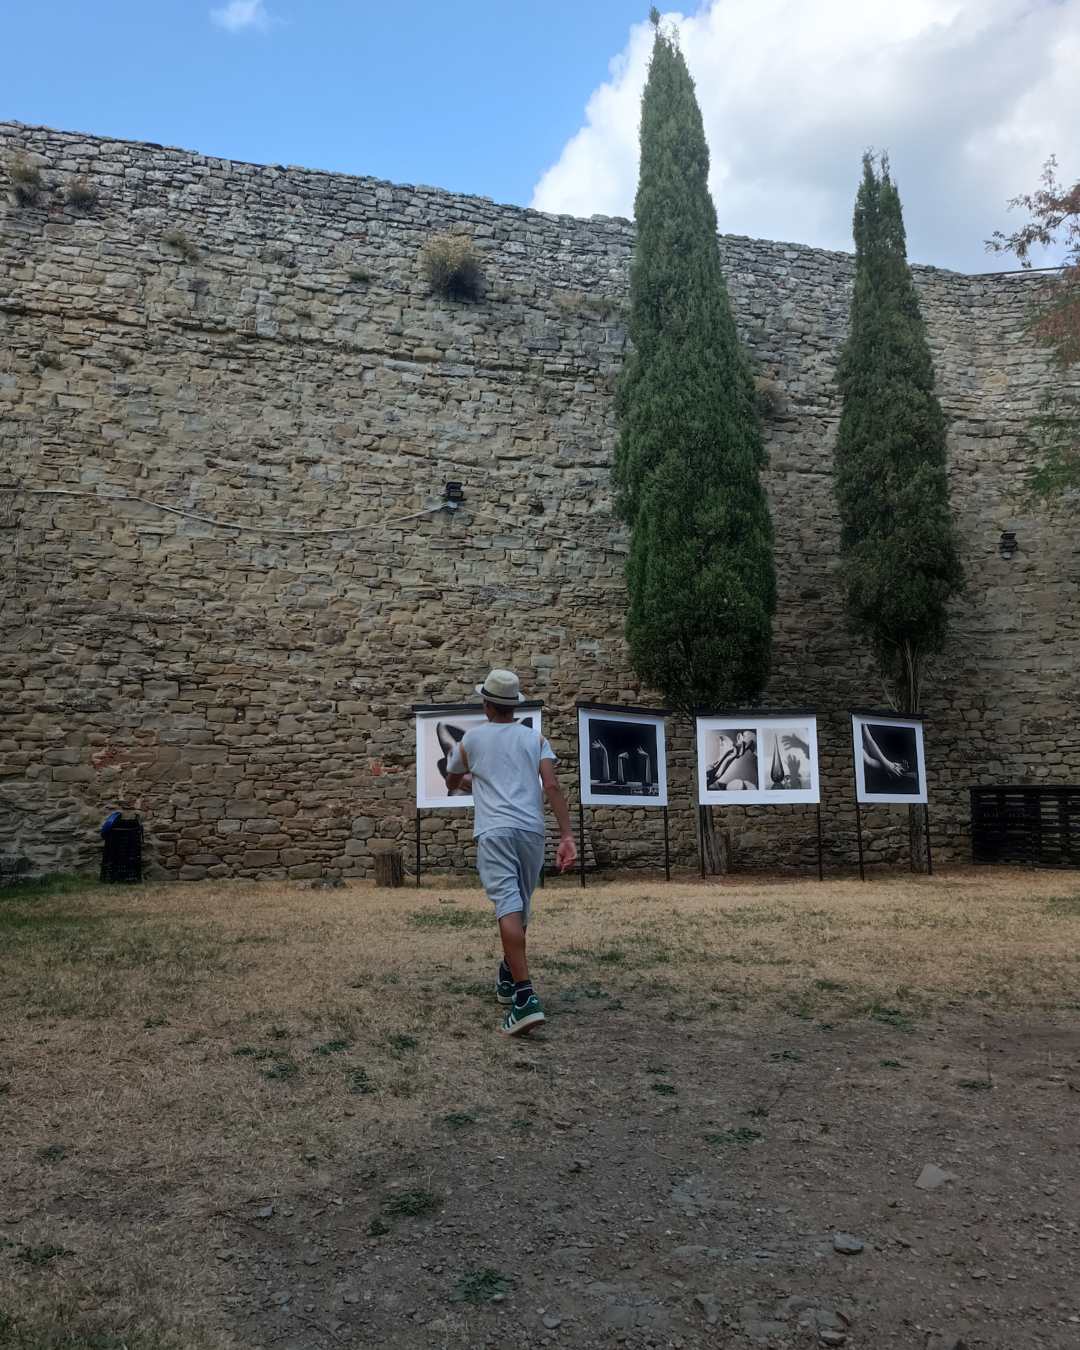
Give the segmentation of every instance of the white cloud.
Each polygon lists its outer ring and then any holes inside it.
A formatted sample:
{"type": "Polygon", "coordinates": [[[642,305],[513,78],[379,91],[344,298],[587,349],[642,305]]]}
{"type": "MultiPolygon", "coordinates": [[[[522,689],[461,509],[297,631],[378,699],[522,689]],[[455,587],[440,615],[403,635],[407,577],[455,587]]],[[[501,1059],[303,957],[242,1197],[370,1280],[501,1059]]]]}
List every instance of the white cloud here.
{"type": "Polygon", "coordinates": [[[211,10],[211,17],[214,23],[231,32],[238,32],[249,28],[264,29],[269,25],[270,18],[265,9],[264,0],[231,0],[222,8],[211,10]]]}
{"type": "MultiPolygon", "coordinates": [[[[974,271],[1013,266],[986,254],[982,243],[994,229],[1016,223],[1005,211],[1006,200],[1035,186],[1042,163],[1054,151],[1065,175],[1078,173],[1073,135],[1080,116],[1080,0],[709,0],[690,18],[670,13],[695,82],[711,151],[710,182],[722,231],[850,250],[851,211],[864,148],[888,148],[904,204],[912,259],[974,271]]],[[[638,24],[586,106],[584,123],[536,185],[532,204],[541,210],[579,214],[632,215],[637,174],[640,97],[652,44],[651,25],[638,24]]]]}

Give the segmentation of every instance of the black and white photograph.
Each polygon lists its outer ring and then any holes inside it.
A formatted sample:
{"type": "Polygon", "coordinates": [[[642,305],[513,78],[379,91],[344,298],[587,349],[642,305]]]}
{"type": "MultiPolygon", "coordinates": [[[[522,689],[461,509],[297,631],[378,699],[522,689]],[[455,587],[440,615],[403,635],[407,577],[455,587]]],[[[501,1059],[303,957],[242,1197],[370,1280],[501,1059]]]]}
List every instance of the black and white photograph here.
{"type": "Polygon", "coordinates": [[[813,716],[762,716],[733,714],[729,717],[701,717],[697,718],[698,799],[701,804],[816,804],[820,801],[818,780],[816,720],[813,716]]]}
{"type": "MultiPolygon", "coordinates": [[[[446,808],[472,808],[473,800],[469,778],[452,793],[447,785],[448,761],[453,749],[470,728],[484,724],[488,720],[476,704],[468,705],[451,705],[432,711],[419,712],[416,716],[416,802],[419,809],[446,808]]],[[[540,709],[532,708],[522,713],[514,720],[541,731],[540,709]]]]}
{"type": "Polygon", "coordinates": [[[927,796],[922,723],[915,720],[865,714],[852,714],[853,740],[858,802],[863,803],[927,803],[927,796]]]}
{"type": "Polygon", "coordinates": [[[813,725],[807,723],[768,725],[764,730],[765,769],[764,786],[767,791],[789,793],[811,788],[814,783],[814,766],[816,759],[813,749],[815,738],[813,725]]]}
{"type": "Polygon", "coordinates": [[[614,711],[580,707],[579,712],[580,781],[583,805],[616,805],[667,806],[666,746],[663,714],[636,713],[631,709],[614,711]]]}

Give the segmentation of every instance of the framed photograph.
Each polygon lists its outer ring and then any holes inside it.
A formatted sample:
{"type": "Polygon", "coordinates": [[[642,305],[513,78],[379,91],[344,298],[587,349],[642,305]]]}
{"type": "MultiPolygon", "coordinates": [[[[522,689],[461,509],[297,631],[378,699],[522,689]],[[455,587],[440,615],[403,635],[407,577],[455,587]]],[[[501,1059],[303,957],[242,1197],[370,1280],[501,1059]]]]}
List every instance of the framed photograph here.
{"type": "Polygon", "coordinates": [[[851,713],[857,801],[861,804],[924,804],[928,802],[924,749],[923,725],[921,719],[872,713],[851,713]]]}
{"type": "Polygon", "coordinates": [[[658,710],[638,710],[610,705],[578,704],[578,720],[581,801],[585,805],[619,805],[664,807],[668,803],[666,761],[665,712],[658,710]]]}
{"type": "Polygon", "coordinates": [[[698,801],[702,804],[750,805],[819,804],[820,800],[816,716],[811,713],[747,713],[697,717],[698,801]]]}
{"type": "MultiPolygon", "coordinates": [[[[450,753],[470,728],[484,724],[487,719],[478,704],[430,705],[414,710],[416,717],[416,802],[418,809],[472,808],[474,802],[467,784],[453,792],[448,789],[446,780],[450,753]]],[[[541,707],[534,704],[524,704],[514,720],[541,732],[541,707]]]]}

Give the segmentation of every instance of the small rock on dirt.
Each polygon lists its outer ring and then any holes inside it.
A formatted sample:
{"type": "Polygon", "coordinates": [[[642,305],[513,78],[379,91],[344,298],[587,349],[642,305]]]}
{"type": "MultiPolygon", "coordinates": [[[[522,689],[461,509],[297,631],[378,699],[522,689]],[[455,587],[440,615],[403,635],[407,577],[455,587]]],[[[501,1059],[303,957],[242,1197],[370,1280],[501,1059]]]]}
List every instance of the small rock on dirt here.
{"type": "Polygon", "coordinates": [[[712,1326],[717,1324],[722,1312],[721,1304],[714,1294],[702,1293],[694,1295],[694,1301],[701,1309],[708,1325],[712,1326]]]}
{"type": "Polygon", "coordinates": [[[956,1174],[944,1170],[934,1164],[927,1163],[923,1168],[915,1183],[916,1187],[926,1190],[935,1189],[946,1183],[958,1180],[956,1174]]]}
{"type": "Polygon", "coordinates": [[[544,1327],[549,1330],[555,1330],[560,1326],[562,1321],[561,1317],[556,1314],[548,1313],[542,1319],[544,1327]]]}
{"type": "Polygon", "coordinates": [[[850,1233],[840,1232],[834,1232],[832,1238],[833,1249],[840,1254],[852,1255],[861,1253],[864,1249],[864,1242],[850,1233]]]}

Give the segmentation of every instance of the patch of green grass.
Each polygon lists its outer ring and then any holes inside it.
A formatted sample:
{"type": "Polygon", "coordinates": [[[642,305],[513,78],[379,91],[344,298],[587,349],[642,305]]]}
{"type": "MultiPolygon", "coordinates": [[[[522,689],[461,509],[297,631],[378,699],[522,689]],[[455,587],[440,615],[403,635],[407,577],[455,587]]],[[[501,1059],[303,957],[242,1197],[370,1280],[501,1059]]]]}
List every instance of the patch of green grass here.
{"type": "Polygon", "coordinates": [[[659,1095],[669,1096],[676,1095],[677,1090],[675,1086],[669,1083],[661,1082],[650,1083],[651,1089],[659,1095]]]}
{"type": "Polygon", "coordinates": [[[446,1114],[442,1118],[442,1123],[448,1128],[455,1131],[465,1129],[477,1123],[477,1117],[475,1113],[468,1111],[459,1111],[446,1114]]]}
{"type": "Polygon", "coordinates": [[[1062,914],[1071,916],[1080,917],[1080,894],[1054,897],[1047,900],[1044,907],[1046,912],[1053,914],[1062,914]]]}
{"type": "Polygon", "coordinates": [[[415,911],[411,916],[411,921],[415,926],[423,928],[488,928],[491,924],[490,915],[485,912],[468,909],[444,908],[436,910],[415,911]]]}
{"type": "Polygon", "coordinates": [[[407,1033],[398,1033],[388,1037],[386,1043],[396,1057],[400,1057],[404,1054],[416,1050],[419,1046],[419,1041],[417,1037],[407,1033]]]}
{"type": "Polygon", "coordinates": [[[347,1076],[348,1092],[352,1095],[372,1095],[375,1091],[375,1087],[364,1068],[358,1067],[349,1070],[347,1076]]]}
{"type": "Polygon", "coordinates": [[[508,1294],[513,1286],[512,1280],[494,1269],[485,1267],[465,1274],[458,1280],[449,1302],[456,1303],[483,1304],[508,1294]]]}
{"type": "Polygon", "coordinates": [[[904,1067],[901,1061],[894,1059],[882,1059],[878,1061],[880,1067],[890,1069],[899,1069],[904,1067]]]}
{"type": "Polygon", "coordinates": [[[0,887],[0,908],[7,902],[32,901],[53,896],[83,893],[101,889],[100,883],[96,877],[63,873],[49,873],[36,878],[28,878],[0,887]]]}
{"type": "Polygon", "coordinates": [[[312,1053],[321,1056],[327,1056],[344,1051],[350,1048],[351,1042],[344,1039],[334,1039],[319,1044],[314,1047],[312,1053]]]}
{"type": "Polygon", "coordinates": [[[168,1019],[162,1015],[154,1015],[144,1019],[143,1025],[145,1029],[155,1029],[168,1026],[169,1024],[168,1019]]]}
{"type": "Polygon", "coordinates": [[[35,1267],[41,1267],[60,1257],[74,1255],[73,1251],[52,1243],[45,1243],[37,1245],[25,1246],[19,1252],[19,1259],[35,1267]]]}
{"type": "Polygon", "coordinates": [[[475,997],[490,998],[493,993],[493,982],[475,981],[470,982],[454,981],[447,986],[448,992],[466,996],[475,997]]]}
{"type": "Polygon", "coordinates": [[[368,1225],[367,1231],[368,1235],[374,1237],[383,1236],[387,1234],[391,1231],[390,1227],[381,1217],[375,1216],[368,1225]]]}
{"type": "Polygon", "coordinates": [[[382,1205],[382,1214],[393,1217],[423,1217],[436,1212],[443,1205],[443,1198],[436,1193],[423,1189],[415,1189],[401,1192],[390,1197],[382,1205]]]}
{"type": "Polygon", "coordinates": [[[773,1062],[791,1062],[798,1063],[803,1061],[803,1056],[799,1051],[788,1049],[769,1053],[769,1060],[773,1062]]]}
{"type": "Polygon", "coordinates": [[[756,1106],[747,1110],[747,1115],[752,1118],[758,1118],[763,1119],[769,1117],[769,1108],[762,1106],[756,1106]]]}
{"type": "Polygon", "coordinates": [[[815,989],[825,992],[841,992],[847,990],[847,985],[841,982],[823,978],[817,979],[812,983],[815,989]]]}
{"type": "Polygon", "coordinates": [[[625,952],[617,948],[610,948],[600,952],[596,955],[595,959],[598,964],[613,965],[622,965],[626,960],[626,956],[625,952]]]}
{"type": "Polygon", "coordinates": [[[717,1133],[706,1134],[703,1139],[712,1146],[721,1146],[733,1144],[744,1147],[762,1140],[764,1136],[761,1132],[749,1127],[740,1126],[717,1133]]]}
{"type": "Polygon", "coordinates": [[[645,1066],[645,1072],[649,1074],[655,1074],[666,1075],[668,1072],[666,1066],[655,1064],[650,1064],[645,1066]]]}
{"type": "Polygon", "coordinates": [[[558,957],[537,957],[535,964],[546,973],[566,974],[575,973],[581,968],[582,962],[558,957]]]}
{"type": "Polygon", "coordinates": [[[906,1033],[914,1032],[914,1025],[908,1014],[899,1008],[874,1003],[868,1007],[867,1014],[870,1019],[906,1033]]]}
{"type": "Polygon", "coordinates": [[[300,1072],[299,1065],[289,1056],[276,1052],[272,1052],[272,1063],[259,1071],[262,1077],[269,1081],[282,1081],[292,1078],[300,1072]]]}
{"type": "Polygon", "coordinates": [[[966,1079],[958,1080],[956,1086],[961,1089],[974,1092],[991,1090],[992,1084],[990,1079],[966,1079]]]}
{"type": "Polygon", "coordinates": [[[68,1155],[67,1147],[59,1143],[55,1143],[39,1149],[36,1155],[39,1162],[50,1164],[64,1160],[68,1155]]]}

